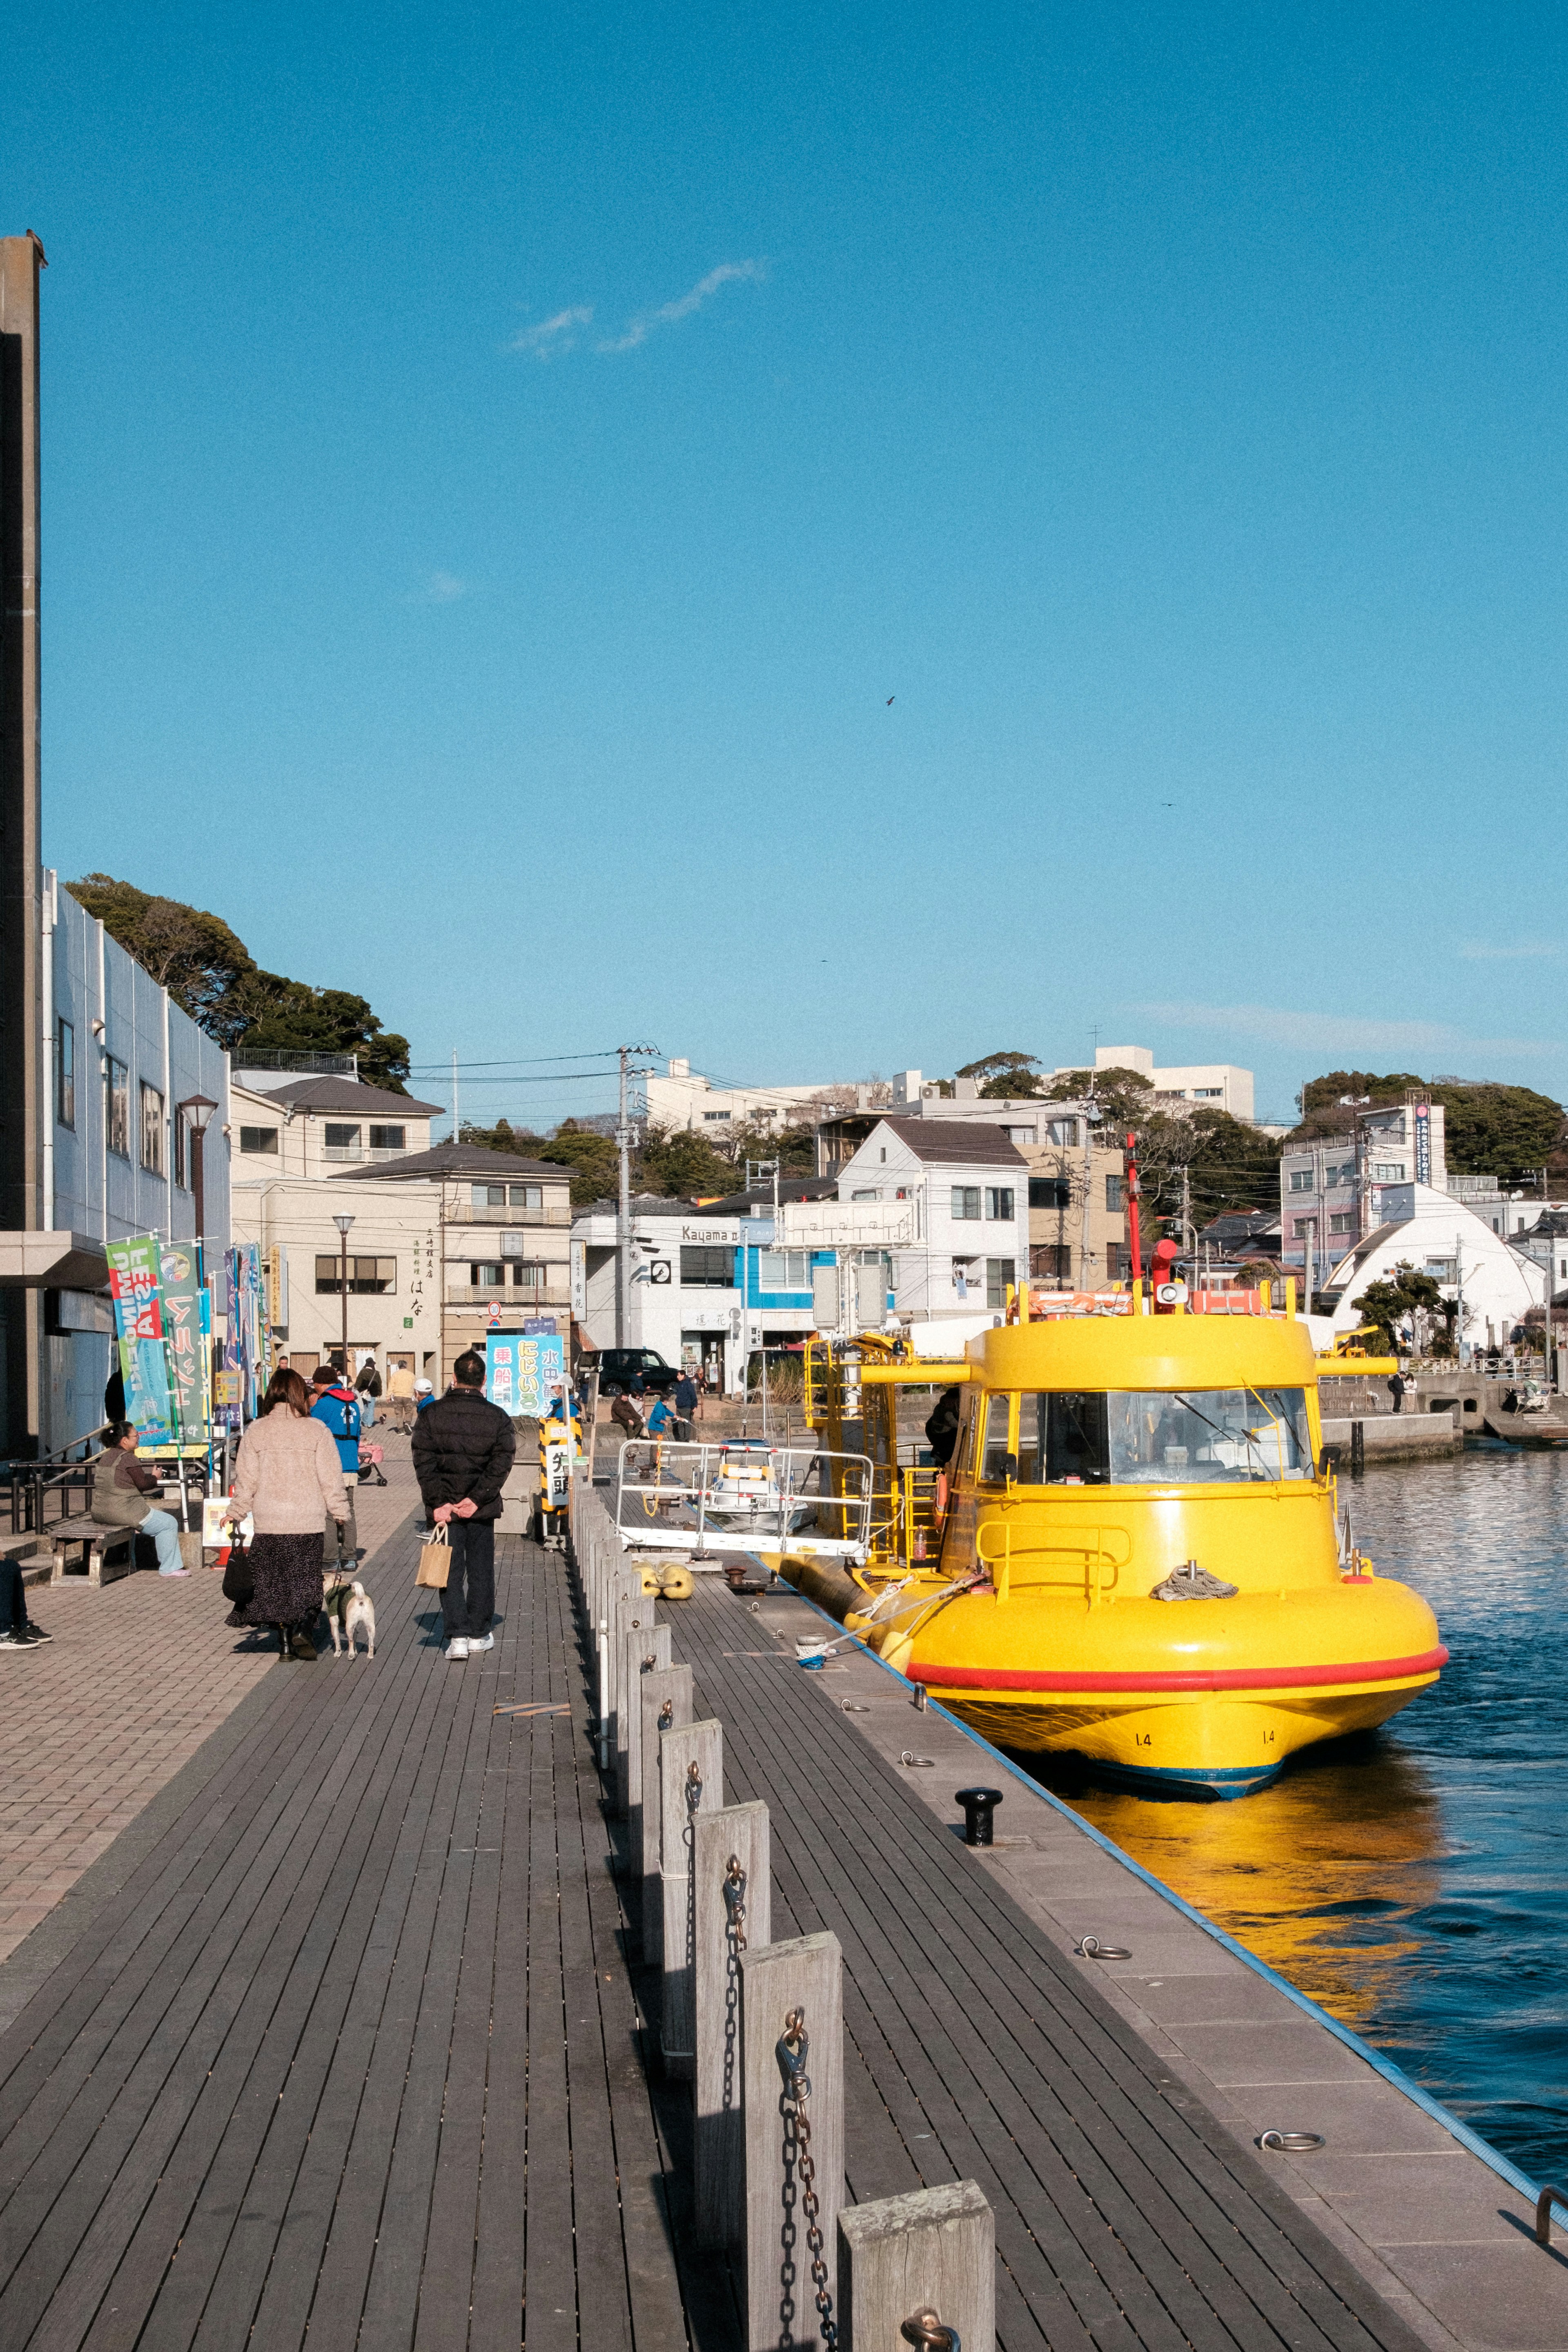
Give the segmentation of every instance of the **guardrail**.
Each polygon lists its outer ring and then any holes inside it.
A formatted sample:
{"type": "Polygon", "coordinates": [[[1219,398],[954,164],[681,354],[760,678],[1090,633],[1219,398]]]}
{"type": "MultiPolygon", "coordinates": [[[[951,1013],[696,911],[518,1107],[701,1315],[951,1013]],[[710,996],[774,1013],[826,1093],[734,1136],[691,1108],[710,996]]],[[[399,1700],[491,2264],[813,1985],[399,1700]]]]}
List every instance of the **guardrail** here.
{"type": "Polygon", "coordinates": [[[628,1440],[621,1448],[614,1519],[623,1544],[703,1550],[710,1538],[719,1545],[865,1559],[870,1540],[874,1475],[868,1457],[739,1439],[707,1443],[647,1438],[628,1440]]]}

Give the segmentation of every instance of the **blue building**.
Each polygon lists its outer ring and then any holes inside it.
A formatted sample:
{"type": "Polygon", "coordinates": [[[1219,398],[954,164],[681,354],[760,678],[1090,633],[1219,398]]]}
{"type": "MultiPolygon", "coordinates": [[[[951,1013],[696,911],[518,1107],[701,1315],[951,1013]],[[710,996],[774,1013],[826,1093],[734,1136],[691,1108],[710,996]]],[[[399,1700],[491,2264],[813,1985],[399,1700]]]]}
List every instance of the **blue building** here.
{"type": "Polygon", "coordinates": [[[66,1445],[100,1423],[112,1344],[105,1243],[142,1232],[175,1240],[195,1238],[198,1157],[208,1269],[229,1243],[229,1058],[47,871],[43,891],[43,1120],[40,1232],[5,1238],[25,1243],[38,1301],[38,1391],[34,1428],[43,1453],[66,1445]],[[184,1106],[200,1097],[216,1106],[200,1143],[184,1106]]]}

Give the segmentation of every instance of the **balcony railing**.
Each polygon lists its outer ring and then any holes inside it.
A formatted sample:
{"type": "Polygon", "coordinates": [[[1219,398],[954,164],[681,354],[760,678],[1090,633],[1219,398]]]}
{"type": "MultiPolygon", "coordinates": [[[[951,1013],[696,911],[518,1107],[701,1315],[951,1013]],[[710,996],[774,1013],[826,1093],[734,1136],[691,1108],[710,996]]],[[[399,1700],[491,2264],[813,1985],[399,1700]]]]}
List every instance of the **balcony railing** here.
{"type": "Polygon", "coordinates": [[[511,1228],[548,1226],[564,1229],[570,1225],[574,1213],[570,1205],[523,1208],[520,1207],[478,1206],[465,1201],[448,1212],[448,1223],[475,1224],[511,1228]]]}
{"type": "Polygon", "coordinates": [[[498,1286],[447,1285],[445,1296],[447,1304],[457,1306],[487,1306],[493,1300],[499,1300],[507,1310],[529,1312],[539,1307],[552,1307],[570,1304],[570,1286],[567,1281],[531,1288],[509,1285],[498,1286]]]}
{"type": "Polygon", "coordinates": [[[372,1164],[400,1160],[412,1155],[413,1147],[384,1148],[326,1146],[322,1149],[324,1160],[330,1164],[372,1164]]]}

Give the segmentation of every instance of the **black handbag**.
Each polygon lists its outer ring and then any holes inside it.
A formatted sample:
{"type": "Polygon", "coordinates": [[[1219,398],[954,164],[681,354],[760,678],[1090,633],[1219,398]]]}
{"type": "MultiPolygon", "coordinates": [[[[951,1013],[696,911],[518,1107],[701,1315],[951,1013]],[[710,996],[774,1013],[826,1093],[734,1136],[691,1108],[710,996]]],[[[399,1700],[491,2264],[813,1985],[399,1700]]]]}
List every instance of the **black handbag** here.
{"type": "Polygon", "coordinates": [[[236,1542],[231,1547],[222,1580],[222,1590],[225,1597],[237,1607],[250,1602],[254,1591],[254,1579],[248,1549],[236,1542]]]}

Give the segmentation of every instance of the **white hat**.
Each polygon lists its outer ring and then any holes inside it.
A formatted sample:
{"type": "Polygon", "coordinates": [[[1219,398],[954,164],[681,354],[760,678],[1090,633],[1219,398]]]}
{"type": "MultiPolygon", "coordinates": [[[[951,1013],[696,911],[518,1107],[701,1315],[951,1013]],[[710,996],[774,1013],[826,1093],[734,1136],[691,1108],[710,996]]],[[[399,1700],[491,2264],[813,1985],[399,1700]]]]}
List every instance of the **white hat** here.
{"type": "Polygon", "coordinates": [[[416,1391],[432,1391],[433,1384],[429,1378],[422,1377],[416,1381],[416,1391]]]}

